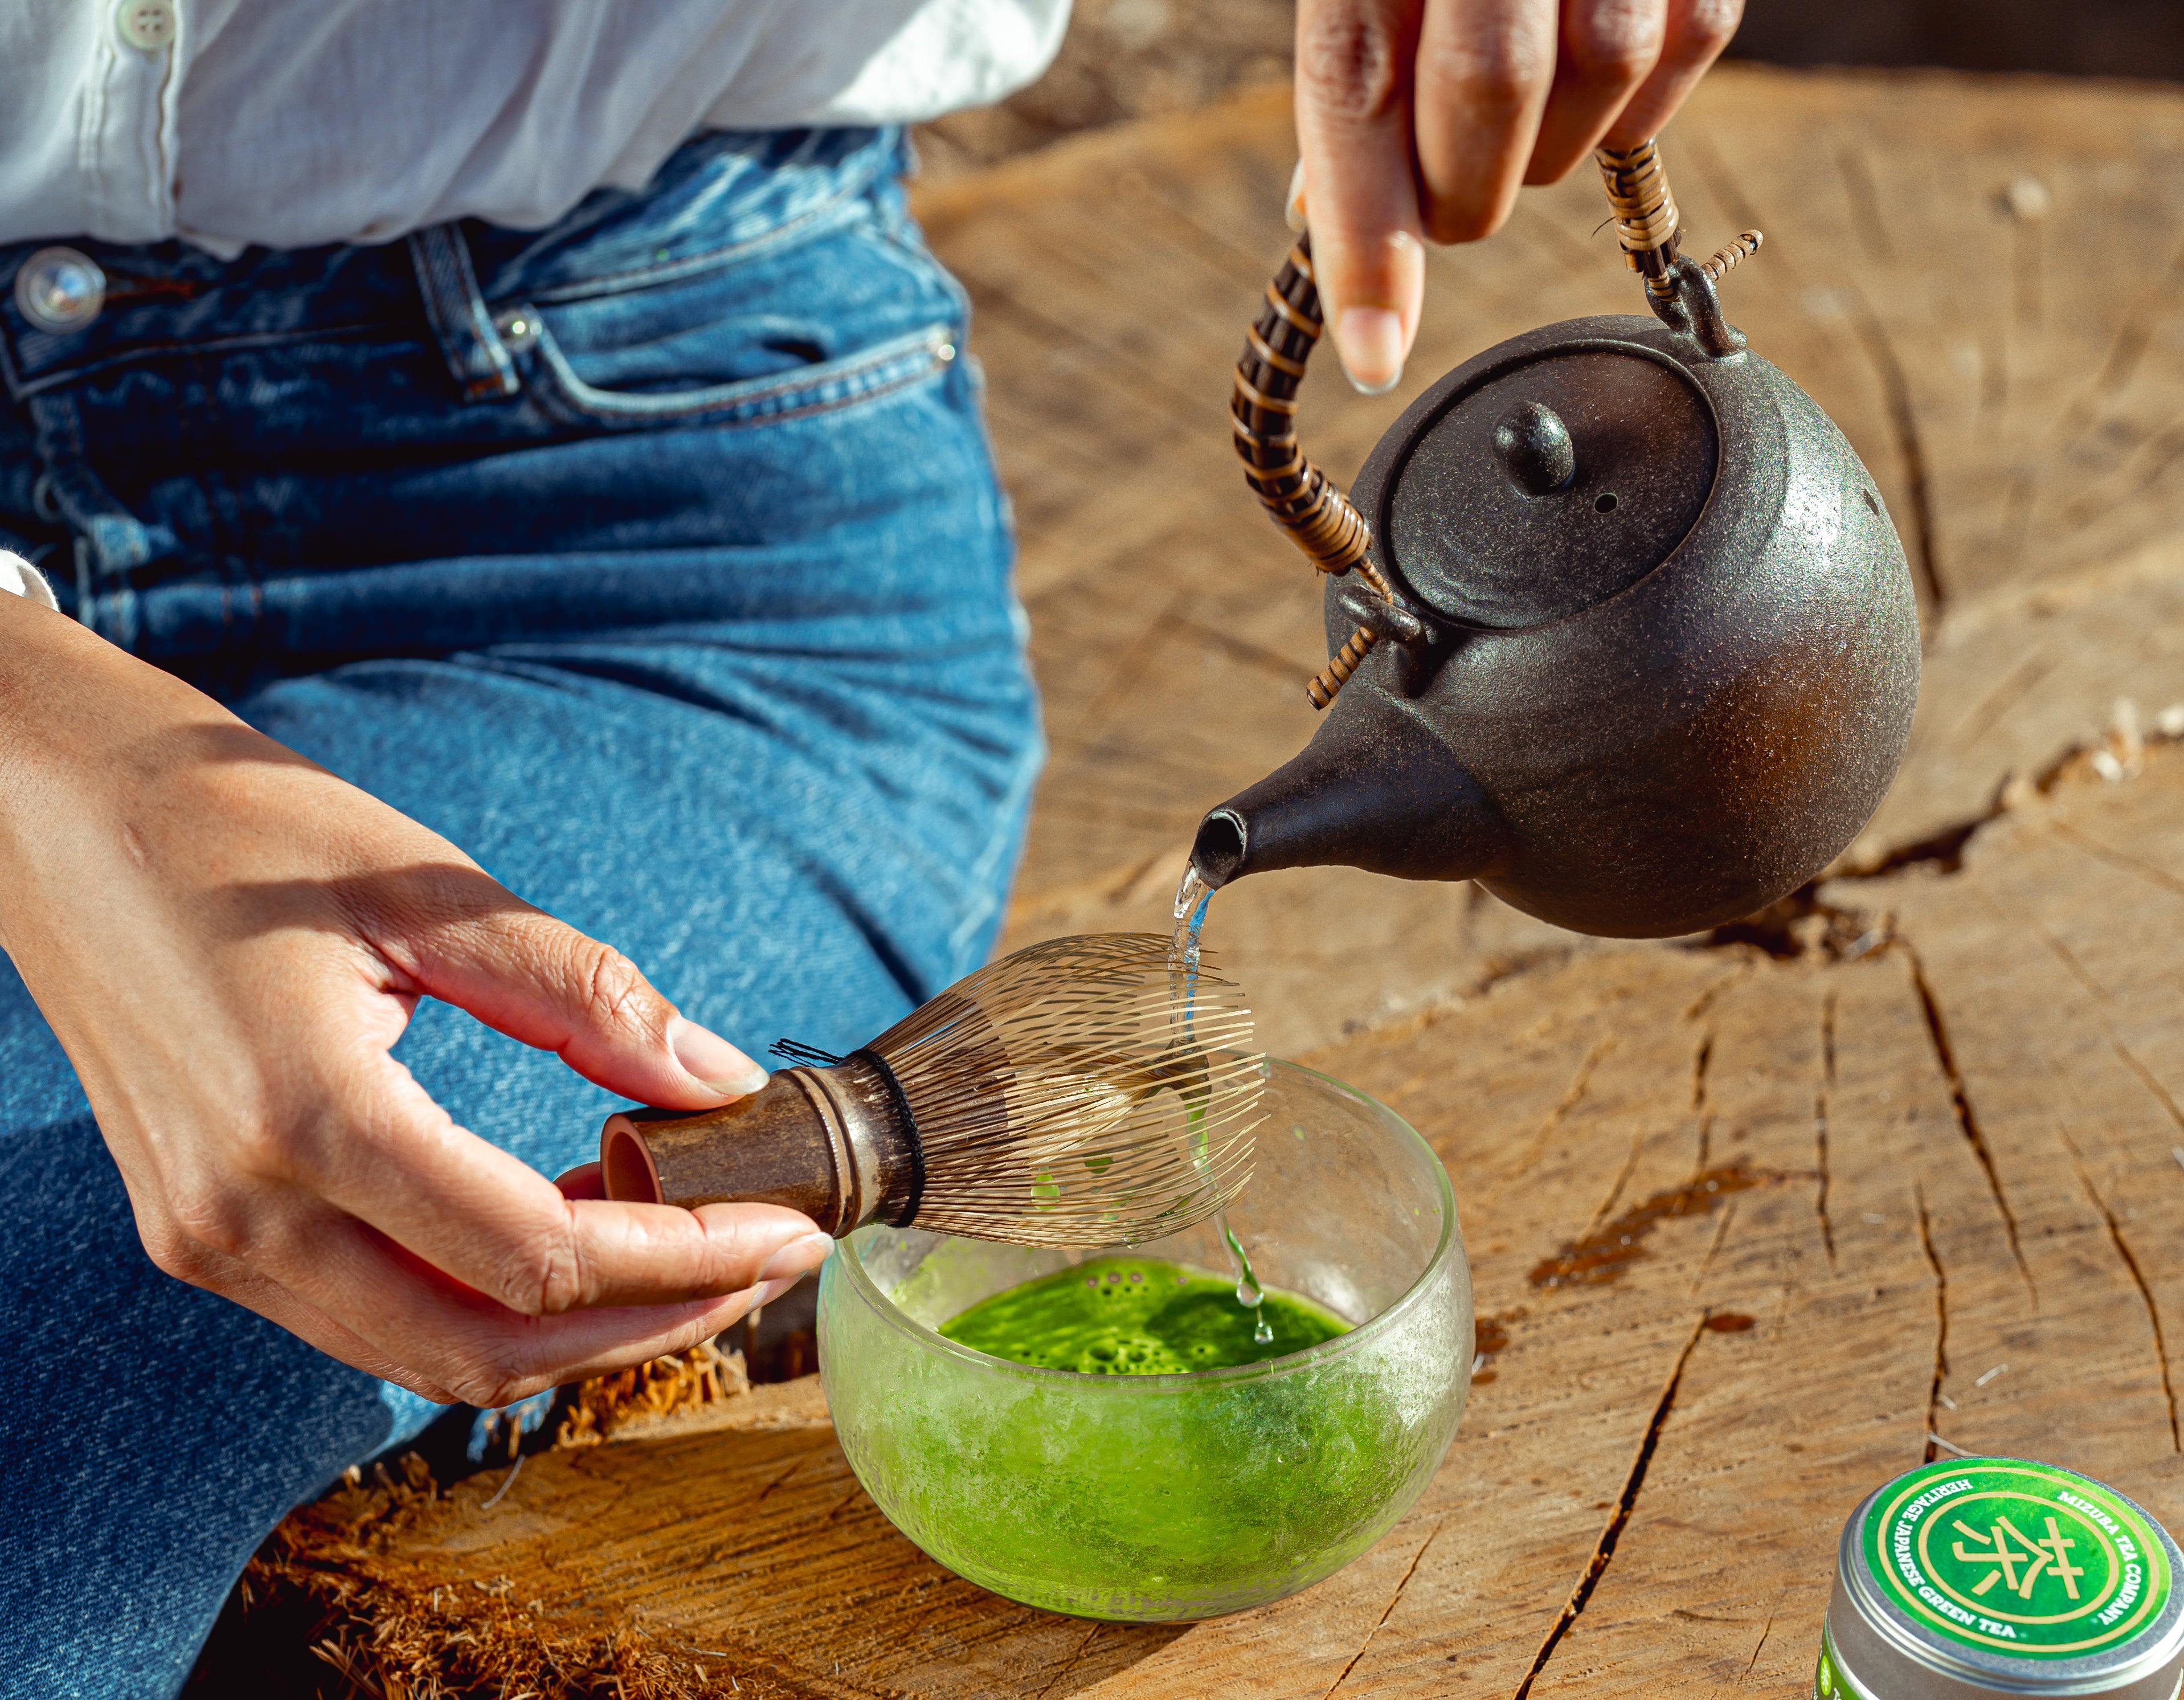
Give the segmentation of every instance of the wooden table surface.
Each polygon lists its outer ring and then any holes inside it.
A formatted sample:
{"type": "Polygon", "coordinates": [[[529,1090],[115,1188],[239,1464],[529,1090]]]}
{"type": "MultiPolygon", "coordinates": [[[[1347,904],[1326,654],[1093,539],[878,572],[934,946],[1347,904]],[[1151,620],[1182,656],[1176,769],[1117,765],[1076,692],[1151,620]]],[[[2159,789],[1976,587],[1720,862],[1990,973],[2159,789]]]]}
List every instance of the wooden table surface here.
{"type": "MultiPolygon", "coordinates": [[[[543,1455],[432,1500],[359,1491],[318,1511],[287,1576],[345,1602],[327,1633],[387,1694],[484,1675],[562,1691],[756,1696],[1300,1697],[1799,1692],[1808,1682],[1841,1521],[1865,1491],[1942,1446],[2043,1457],[2107,1479],[2184,1530],[2176,1355],[2184,1344],[2184,92],[2123,86],[1733,70],[1716,75],[1663,144],[1696,248],[1760,226],[1767,248],[1724,285],[1730,315],[1838,419],[1881,484],[1919,575],[1929,658],[1914,750],[1896,791],[1837,877],[1733,939],[1636,945],[1576,939],[1477,894],[1326,870],[1248,880],[1215,906],[1207,938],[1256,995],[1266,1043],[1379,1094],[1430,1137],[1456,1178],[1486,1352],[1458,1438],[1424,1499],[1369,1555],[1294,1600],[1193,1627],[1101,1626],[1013,1607],[924,1559],[856,1489],[811,1385],[760,1391],[627,1442],[543,1455]]],[[[972,287],[1055,747],[1009,938],[1158,924],[1197,816],[1310,736],[1301,682],[1322,660],[1315,575],[1256,514],[1227,448],[1225,378],[1253,298],[1285,243],[1278,204],[1292,154],[1280,91],[1207,113],[1083,138],[920,198],[935,245],[972,287]]],[[[1316,372],[1301,415],[1306,446],[1346,475],[1416,390],[1475,349],[1542,320],[1638,308],[1586,181],[1528,194],[1502,237],[1430,259],[1426,331],[1401,394],[1368,401],[1316,372]]]]}

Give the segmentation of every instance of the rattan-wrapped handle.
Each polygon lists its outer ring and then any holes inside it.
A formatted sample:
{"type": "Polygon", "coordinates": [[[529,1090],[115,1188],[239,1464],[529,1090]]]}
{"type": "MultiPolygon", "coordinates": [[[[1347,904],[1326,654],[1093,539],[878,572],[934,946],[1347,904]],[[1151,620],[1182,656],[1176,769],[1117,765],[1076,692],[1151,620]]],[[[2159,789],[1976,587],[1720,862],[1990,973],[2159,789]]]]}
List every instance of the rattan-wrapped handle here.
{"type": "MultiPolygon", "coordinates": [[[[1235,445],[1250,485],[1271,517],[1322,571],[1335,576],[1355,570],[1387,602],[1393,594],[1370,560],[1370,525],[1327,476],[1302,454],[1295,432],[1296,396],[1312,351],[1323,332],[1323,317],[1306,233],[1301,235],[1266,290],[1262,307],[1250,329],[1234,377],[1231,412],[1235,445]]],[[[1306,690],[1313,706],[1323,709],[1380,638],[1379,631],[1362,626],[1306,690]]]]}

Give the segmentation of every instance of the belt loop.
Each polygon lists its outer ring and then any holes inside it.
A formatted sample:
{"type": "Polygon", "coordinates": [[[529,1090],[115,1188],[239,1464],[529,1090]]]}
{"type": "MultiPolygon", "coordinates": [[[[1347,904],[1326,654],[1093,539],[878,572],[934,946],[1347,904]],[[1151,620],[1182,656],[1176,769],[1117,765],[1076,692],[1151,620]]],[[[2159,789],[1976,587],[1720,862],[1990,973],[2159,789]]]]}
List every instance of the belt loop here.
{"type": "Polygon", "coordinates": [[[521,386],[511,355],[494,326],[477,282],[468,248],[458,225],[450,221],[411,232],[408,241],[426,315],[458,389],[465,403],[518,394],[521,386]]]}

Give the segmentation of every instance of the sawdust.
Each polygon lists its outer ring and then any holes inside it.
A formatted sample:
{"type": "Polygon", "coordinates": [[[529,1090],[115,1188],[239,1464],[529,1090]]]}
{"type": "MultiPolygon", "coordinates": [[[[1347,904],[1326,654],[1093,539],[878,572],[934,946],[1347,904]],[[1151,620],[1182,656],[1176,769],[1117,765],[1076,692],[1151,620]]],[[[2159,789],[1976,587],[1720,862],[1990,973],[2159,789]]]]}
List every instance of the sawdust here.
{"type": "Polygon", "coordinates": [[[577,1386],[554,1438],[555,1449],[601,1444],[622,1427],[655,1422],[747,1396],[751,1389],[741,1353],[723,1352],[710,1341],[683,1353],[586,1381],[577,1386]]]}
{"type": "MultiPolygon", "coordinates": [[[[688,1648],[653,1634],[634,1614],[603,1614],[586,1599],[521,1598],[508,1576],[469,1577],[401,1555],[400,1536],[426,1519],[488,1515],[490,1474],[443,1491],[422,1458],[412,1452],[393,1469],[376,1464],[369,1478],[354,1470],[324,1497],[291,1513],[252,1558],[237,1587],[245,1619],[304,1622],[309,1649],[332,1680],[323,1690],[390,1700],[464,1700],[488,1695],[561,1700],[596,1696],[635,1700],[737,1694],[759,1700],[803,1700],[808,1691],[766,1669],[761,1661],[720,1650],[688,1648]]],[[[552,1443],[556,1450],[597,1446],[623,1430],[729,1404],[750,1395],[741,1357],[708,1345],[578,1385],[552,1443]]]]}

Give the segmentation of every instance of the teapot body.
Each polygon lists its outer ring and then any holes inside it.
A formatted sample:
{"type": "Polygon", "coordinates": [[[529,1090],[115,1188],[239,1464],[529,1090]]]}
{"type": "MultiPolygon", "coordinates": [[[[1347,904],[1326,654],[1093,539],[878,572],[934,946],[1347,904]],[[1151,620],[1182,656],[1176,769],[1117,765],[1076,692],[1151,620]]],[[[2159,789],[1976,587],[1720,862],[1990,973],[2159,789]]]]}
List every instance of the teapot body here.
{"type": "MultiPolygon", "coordinates": [[[[1905,555],[1875,483],[1841,433],[1798,385],[1742,344],[1717,354],[1661,321],[1612,315],[1552,325],[1496,346],[1447,375],[1410,407],[1366,462],[1351,498],[1372,528],[1373,564],[1424,630],[1365,655],[1298,760],[1208,817],[1193,857],[1211,883],[1264,867],[1343,861],[1410,878],[1477,878],[1505,902],[1556,924],[1600,936],[1671,936],[1751,913],[1819,874],[1864,828],[1895,775],[1910,733],[1920,665],[1917,610],[1905,555]],[[1544,410],[1561,460],[1511,443],[1544,410]]],[[[1326,613],[1330,653],[1360,619],[1355,580],[1329,578],[1326,613]]]]}

